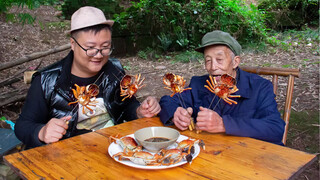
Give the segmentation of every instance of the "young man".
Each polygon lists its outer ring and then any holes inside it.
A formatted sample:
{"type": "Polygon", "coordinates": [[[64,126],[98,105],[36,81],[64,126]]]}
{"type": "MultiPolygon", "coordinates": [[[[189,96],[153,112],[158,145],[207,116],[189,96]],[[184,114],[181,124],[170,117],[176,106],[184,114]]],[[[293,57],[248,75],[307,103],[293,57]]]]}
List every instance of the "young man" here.
{"type": "Polygon", "coordinates": [[[123,96],[120,96],[120,81],[125,73],[119,61],[115,59],[109,59],[109,55],[112,53],[111,28],[113,21],[106,19],[102,11],[94,7],[90,7],[86,6],[79,9],[72,15],[71,22],[70,41],[72,50],[64,59],[35,74],[24,106],[21,114],[15,125],[15,132],[17,137],[29,148],[59,141],[60,139],[69,137],[132,120],[138,118],[154,116],[160,112],[160,106],[154,97],[148,97],[140,104],[135,97],[127,98],[122,102],[123,96]]]}
{"type": "Polygon", "coordinates": [[[161,111],[159,114],[162,122],[166,125],[173,125],[182,130],[186,130],[190,124],[190,118],[193,117],[196,121],[196,129],[213,133],[225,133],[229,135],[242,136],[250,137],[278,144],[282,144],[285,122],[280,118],[280,114],[277,109],[277,105],[273,91],[273,87],[271,82],[255,74],[251,74],[239,69],[241,48],[240,44],[228,33],[220,31],[214,31],[206,34],[202,40],[202,47],[195,49],[204,54],[205,61],[205,65],[208,75],[200,76],[194,76],[191,80],[190,84],[191,90],[184,91],[181,95],[187,107],[182,107],[177,94],[171,98],[167,96],[162,97],[160,101],[161,111]],[[216,95],[203,86],[207,84],[206,80],[210,81],[209,76],[217,78],[218,83],[222,74],[228,74],[235,78],[237,87],[239,90],[232,95],[240,95],[240,97],[230,98],[238,103],[236,104],[229,104],[223,100],[217,97],[213,98],[216,95]],[[214,99],[211,108],[210,106],[212,99],[214,99]]]}

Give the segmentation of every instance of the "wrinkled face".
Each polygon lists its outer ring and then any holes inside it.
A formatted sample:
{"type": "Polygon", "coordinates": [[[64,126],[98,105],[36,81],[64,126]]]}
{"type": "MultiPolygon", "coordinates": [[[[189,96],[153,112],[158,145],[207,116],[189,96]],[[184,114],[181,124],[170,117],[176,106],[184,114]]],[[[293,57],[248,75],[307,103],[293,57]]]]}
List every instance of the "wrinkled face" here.
{"type": "Polygon", "coordinates": [[[224,74],[228,74],[234,77],[235,78],[236,77],[236,73],[235,68],[239,65],[240,61],[240,56],[235,56],[232,60],[232,52],[227,46],[221,45],[212,45],[214,46],[209,46],[205,48],[204,52],[205,64],[205,68],[209,74],[210,75],[216,76],[220,76],[224,74]]]}
{"type": "MultiPolygon", "coordinates": [[[[87,56],[85,51],[78,45],[76,43],[71,37],[70,39],[71,47],[74,52],[74,58],[72,66],[71,73],[79,77],[91,77],[97,74],[106,63],[107,63],[109,56],[103,56],[100,52],[94,56],[92,57],[87,56]]],[[[97,49],[110,48],[111,46],[111,33],[108,29],[104,29],[99,32],[95,34],[93,31],[83,32],[79,32],[75,38],[80,45],[85,49],[95,48],[97,49]]]]}

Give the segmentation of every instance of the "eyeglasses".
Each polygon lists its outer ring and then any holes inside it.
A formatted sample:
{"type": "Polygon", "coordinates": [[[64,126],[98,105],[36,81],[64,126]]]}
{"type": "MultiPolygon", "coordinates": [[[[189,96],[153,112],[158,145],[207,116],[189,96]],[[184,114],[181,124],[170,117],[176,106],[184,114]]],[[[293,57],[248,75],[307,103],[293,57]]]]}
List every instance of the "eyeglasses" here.
{"type": "Polygon", "coordinates": [[[112,53],[113,49],[113,47],[100,49],[94,48],[85,49],[85,48],[81,46],[74,37],[70,37],[77,43],[78,46],[79,44],[79,47],[85,51],[87,56],[92,57],[96,56],[99,52],[100,52],[102,56],[108,56],[112,53]]]}

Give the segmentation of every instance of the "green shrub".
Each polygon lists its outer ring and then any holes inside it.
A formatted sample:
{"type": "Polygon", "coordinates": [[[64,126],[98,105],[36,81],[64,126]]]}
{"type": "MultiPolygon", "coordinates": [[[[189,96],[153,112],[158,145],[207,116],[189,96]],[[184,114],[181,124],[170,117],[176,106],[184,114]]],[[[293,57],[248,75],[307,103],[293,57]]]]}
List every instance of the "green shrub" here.
{"type": "Polygon", "coordinates": [[[113,15],[113,14],[122,12],[123,10],[123,8],[119,6],[119,1],[117,0],[104,0],[100,1],[94,0],[66,0],[62,6],[61,7],[63,14],[66,19],[71,19],[71,15],[78,9],[83,6],[93,6],[98,8],[102,10],[104,13],[107,19],[112,19],[113,15]]]}
{"type": "Polygon", "coordinates": [[[306,24],[311,25],[317,27],[319,26],[319,4],[318,0],[281,0],[283,1],[275,0],[261,0],[258,8],[266,11],[266,22],[269,27],[273,29],[281,30],[289,28],[300,28],[306,24]]]}
{"type": "Polygon", "coordinates": [[[58,3],[56,2],[60,2],[57,0],[1,0],[0,3],[0,14],[5,14],[5,15],[7,21],[18,22],[22,24],[32,24],[36,21],[36,17],[34,17],[27,13],[19,13],[21,12],[14,13],[10,13],[8,12],[11,7],[14,6],[18,6],[18,8],[24,8],[25,6],[29,9],[32,9],[40,7],[40,5],[52,5],[58,3]]]}
{"type": "MultiPolygon", "coordinates": [[[[187,49],[193,48],[198,46],[203,35],[208,32],[218,29],[228,32],[237,38],[241,43],[254,42],[258,42],[264,40],[266,36],[266,29],[264,23],[264,12],[259,10],[256,6],[252,5],[248,6],[241,0],[191,0],[187,1],[175,0],[140,0],[140,2],[133,2],[132,6],[123,12],[114,15],[114,18],[118,27],[124,31],[129,31],[135,37],[148,34],[153,38],[154,44],[158,44],[158,48],[168,48],[163,45],[163,38],[156,38],[163,36],[163,34],[170,38],[172,50],[187,49]]],[[[165,42],[170,42],[167,38],[165,42]]]]}
{"type": "Polygon", "coordinates": [[[159,39],[160,43],[159,47],[164,51],[162,52],[167,52],[169,48],[172,43],[172,41],[169,35],[166,34],[162,32],[159,37],[158,35],[157,38],[159,39]]]}
{"type": "Polygon", "coordinates": [[[174,31],[175,33],[177,38],[176,43],[184,50],[188,48],[189,42],[187,35],[188,34],[179,27],[177,27],[177,29],[176,27],[174,31]]]}

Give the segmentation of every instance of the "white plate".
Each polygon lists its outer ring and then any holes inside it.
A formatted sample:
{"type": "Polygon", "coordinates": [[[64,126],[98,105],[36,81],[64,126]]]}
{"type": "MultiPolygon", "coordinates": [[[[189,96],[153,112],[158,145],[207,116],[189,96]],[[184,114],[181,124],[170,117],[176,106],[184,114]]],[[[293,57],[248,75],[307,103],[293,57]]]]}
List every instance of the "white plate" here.
{"type": "MultiPolygon", "coordinates": [[[[136,168],[145,169],[165,169],[179,166],[184,164],[188,162],[186,160],[182,160],[178,163],[172,165],[166,166],[162,165],[158,166],[149,166],[139,165],[134,163],[129,160],[123,160],[119,161],[118,158],[112,158],[116,161],[125,165],[136,168]]],[[[116,144],[114,142],[109,145],[108,152],[111,158],[114,154],[115,154],[123,151],[120,145],[116,144]]],[[[193,147],[195,147],[195,151],[193,155],[192,153],[193,159],[194,159],[198,156],[200,152],[200,148],[198,144],[197,144],[193,147]]],[[[181,134],[177,140],[179,142],[185,139],[188,139],[188,137],[181,134]]],[[[176,145],[172,145],[168,147],[168,149],[175,148],[176,145]]],[[[134,136],[135,135],[131,134],[127,136],[129,136],[134,138],[134,136]]],[[[152,154],[154,154],[153,152],[152,154]]]]}

